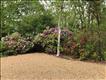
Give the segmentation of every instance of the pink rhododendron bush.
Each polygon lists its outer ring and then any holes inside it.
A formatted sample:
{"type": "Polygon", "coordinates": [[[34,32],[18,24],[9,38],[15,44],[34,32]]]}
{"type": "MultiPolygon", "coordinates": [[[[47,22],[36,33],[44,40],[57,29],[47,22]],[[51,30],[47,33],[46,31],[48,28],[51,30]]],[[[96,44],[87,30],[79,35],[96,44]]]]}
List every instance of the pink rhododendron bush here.
{"type": "Polygon", "coordinates": [[[14,55],[19,54],[26,53],[29,49],[33,47],[33,43],[25,38],[22,37],[21,34],[20,35],[17,31],[16,33],[14,33],[8,36],[2,38],[1,41],[2,45],[4,45],[4,48],[2,50],[3,53],[1,54],[6,55],[11,55],[16,54],[14,55]]]}
{"type": "MultiPolygon", "coordinates": [[[[58,28],[49,28],[51,29],[47,29],[42,32],[44,33],[41,33],[36,36],[35,35],[34,42],[36,49],[37,47],[40,48],[38,47],[39,45],[41,50],[42,48],[45,52],[53,54],[56,54],[57,50],[57,45],[58,41],[57,43],[58,39],[57,41],[58,35],[58,28]]],[[[61,54],[68,55],[75,55],[77,58],[78,56],[77,50],[74,50],[77,48],[77,44],[73,37],[73,33],[67,29],[65,28],[61,30],[60,45],[60,50],[61,54]]]]}

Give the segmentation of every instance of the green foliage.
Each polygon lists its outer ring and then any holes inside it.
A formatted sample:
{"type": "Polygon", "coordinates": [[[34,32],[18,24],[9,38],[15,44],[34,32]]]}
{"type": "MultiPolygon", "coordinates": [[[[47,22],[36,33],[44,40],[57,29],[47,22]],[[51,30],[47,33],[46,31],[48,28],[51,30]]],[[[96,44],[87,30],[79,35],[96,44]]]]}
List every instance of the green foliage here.
{"type": "Polygon", "coordinates": [[[55,26],[63,28],[62,31],[61,35],[60,50],[61,54],[71,55],[75,58],[79,58],[82,60],[90,59],[97,60],[102,60],[106,59],[105,55],[106,49],[106,21],[106,2],[103,0],[104,1],[98,0],[100,1],[92,0],[93,1],[87,0],[83,0],[69,1],[71,0],[66,1],[62,0],[48,1],[28,1],[17,0],[19,1],[1,1],[1,5],[0,9],[1,13],[1,24],[0,22],[1,28],[0,27],[1,34],[0,38],[2,38],[0,42],[1,48],[0,47],[0,52],[4,55],[9,55],[13,54],[24,53],[28,51],[30,52],[30,50],[33,46],[33,42],[31,42],[33,39],[35,46],[34,44],[34,49],[40,51],[44,51],[50,53],[56,53],[57,49],[57,44],[58,30],[56,29],[57,32],[52,31],[53,29],[44,30],[47,28],[52,28],[55,26]],[[66,33],[70,33],[70,31],[73,31],[74,35],[69,35],[66,33]],[[64,30],[64,27],[66,27],[70,30],[64,30]],[[3,40],[2,36],[3,37],[5,38],[3,40]],[[9,34],[14,33],[11,35],[9,34]],[[35,38],[33,37],[36,36],[35,38]]]}
{"type": "Polygon", "coordinates": [[[19,32],[24,36],[28,34],[31,34],[32,36],[37,34],[41,32],[43,32],[43,31],[46,27],[47,26],[52,27],[56,24],[53,23],[53,19],[52,15],[44,14],[46,15],[35,16],[37,15],[31,15],[24,17],[23,18],[21,22],[20,21],[20,25],[17,29],[18,33],[19,32]]]}
{"type": "Polygon", "coordinates": [[[49,14],[48,11],[46,11],[43,6],[44,5],[41,5],[39,1],[1,1],[1,25],[0,32],[2,29],[1,36],[2,37],[3,37],[7,35],[11,35],[10,34],[15,32],[17,31],[19,32],[23,35],[30,34],[34,35],[42,31],[45,27],[46,26],[51,26],[53,25],[52,21],[53,19],[52,15],[49,14]]]}
{"type": "Polygon", "coordinates": [[[33,43],[30,41],[20,36],[21,35],[17,32],[15,33],[14,33],[8,36],[2,38],[1,40],[3,40],[0,42],[6,45],[2,48],[2,55],[13,55],[25,53],[33,47],[33,43]]]}
{"type": "Polygon", "coordinates": [[[47,36],[44,41],[43,46],[45,47],[45,51],[49,53],[56,53],[57,49],[57,35],[55,34],[51,34],[47,36]]]}
{"type": "Polygon", "coordinates": [[[106,52],[105,51],[103,55],[104,55],[105,62],[106,60],[106,52]]]}
{"type": "MultiPolygon", "coordinates": [[[[81,37],[79,47],[80,45],[79,50],[80,56],[80,60],[90,60],[88,59],[97,60],[95,61],[100,60],[104,60],[103,54],[105,53],[101,52],[99,53],[98,49],[99,50],[100,49],[100,45],[97,44],[99,44],[99,40],[97,35],[95,33],[93,34],[92,35],[87,33],[88,34],[85,34],[81,37]],[[84,37],[84,35],[85,35],[85,36],[84,37]]],[[[102,51],[102,50],[101,49],[101,51],[102,51]]]]}
{"type": "MultiPolygon", "coordinates": [[[[44,30],[44,32],[40,34],[39,33],[36,37],[35,35],[34,42],[35,46],[39,46],[37,45],[42,46],[41,50],[43,48],[45,52],[49,53],[53,53],[52,54],[57,52],[57,44],[58,30],[57,28],[49,28],[51,29],[44,30]]],[[[67,41],[69,40],[68,37],[70,37],[70,42],[74,41],[72,39],[72,35],[71,31],[65,30],[63,29],[61,33],[61,42],[60,51],[62,54],[66,54],[65,51],[64,47],[65,48],[67,46],[68,46],[67,41]],[[65,45],[66,43],[67,45],[65,45]]]]}
{"type": "Polygon", "coordinates": [[[21,37],[21,34],[17,32],[13,33],[11,35],[12,39],[13,37],[16,41],[17,40],[21,37]]]}
{"type": "Polygon", "coordinates": [[[1,57],[3,53],[6,49],[6,44],[5,46],[4,42],[0,41],[0,55],[1,57]]]}

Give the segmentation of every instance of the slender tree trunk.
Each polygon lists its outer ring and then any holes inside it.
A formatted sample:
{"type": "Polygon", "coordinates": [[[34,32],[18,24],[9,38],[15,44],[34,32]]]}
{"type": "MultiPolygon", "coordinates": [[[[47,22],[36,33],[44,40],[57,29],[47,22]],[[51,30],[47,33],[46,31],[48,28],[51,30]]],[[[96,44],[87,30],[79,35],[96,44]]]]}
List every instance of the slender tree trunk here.
{"type": "Polygon", "coordinates": [[[57,51],[57,55],[55,56],[59,56],[60,54],[60,38],[61,34],[60,21],[60,17],[59,15],[58,27],[58,38],[57,51]]]}
{"type": "Polygon", "coordinates": [[[57,55],[55,56],[59,56],[60,54],[60,44],[61,40],[60,42],[61,32],[61,28],[63,25],[63,23],[61,19],[62,19],[63,15],[62,16],[63,6],[64,0],[60,3],[59,9],[59,13],[58,26],[58,38],[57,51],[57,55]]]}

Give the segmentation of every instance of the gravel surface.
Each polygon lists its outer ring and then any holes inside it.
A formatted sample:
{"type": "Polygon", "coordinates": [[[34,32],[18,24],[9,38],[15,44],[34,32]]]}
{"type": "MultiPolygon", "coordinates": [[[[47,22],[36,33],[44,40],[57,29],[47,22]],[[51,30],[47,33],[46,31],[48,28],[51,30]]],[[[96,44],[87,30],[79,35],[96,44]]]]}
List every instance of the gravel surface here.
{"type": "Polygon", "coordinates": [[[45,53],[38,54],[40,53],[37,53],[33,54],[28,54],[15,56],[5,57],[1,58],[1,76],[0,74],[1,80],[106,80],[106,67],[105,69],[106,64],[95,63],[79,61],[73,60],[69,60],[57,57],[51,55],[43,54],[45,53]]]}

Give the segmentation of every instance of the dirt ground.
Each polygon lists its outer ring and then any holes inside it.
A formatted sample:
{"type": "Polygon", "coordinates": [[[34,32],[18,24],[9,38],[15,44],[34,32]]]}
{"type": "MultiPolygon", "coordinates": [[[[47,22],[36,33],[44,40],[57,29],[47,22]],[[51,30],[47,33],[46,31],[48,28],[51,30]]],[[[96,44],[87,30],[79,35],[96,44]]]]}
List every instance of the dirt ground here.
{"type": "Polygon", "coordinates": [[[5,57],[1,58],[1,76],[0,74],[1,80],[106,80],[106,70],[105,66],[106,66],[105,64],[96,63],[86,62],[74,60],[69,60],[57,57],[50,55],[49,55],[42,53],[38,54],[40,53],[35,53],[33,54],[29,54],[14,56],[5,57]]]}

